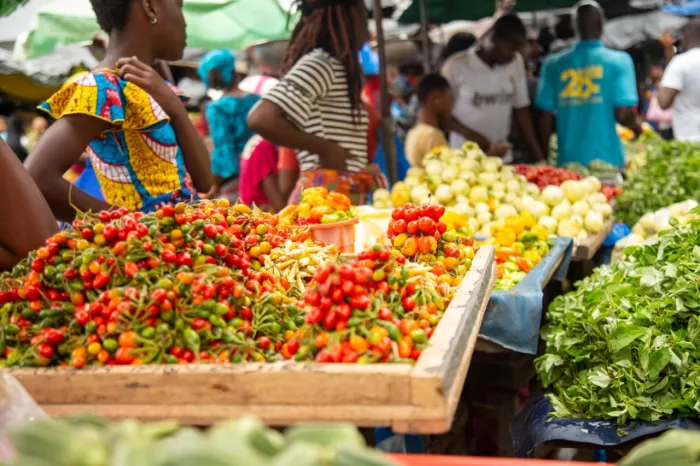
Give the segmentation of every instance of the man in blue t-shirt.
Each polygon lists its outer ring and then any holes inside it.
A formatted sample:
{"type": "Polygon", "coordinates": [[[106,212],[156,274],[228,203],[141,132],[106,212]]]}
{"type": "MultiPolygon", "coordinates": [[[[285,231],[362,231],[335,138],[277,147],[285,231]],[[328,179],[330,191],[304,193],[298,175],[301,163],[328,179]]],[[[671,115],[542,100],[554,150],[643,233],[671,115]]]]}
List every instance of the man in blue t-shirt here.
{"type": "Polygon", "coordinates": [[[540,120],[539,130],[542,142],[548,147],[553,128],[553,117],[556,116],[556,127],[559,152],[557,161],[560,166],[573,162],[578,162],[587,166],[594,160],[599,159],[621,168],[625,165],[622,144],[616,130],[616,120],[639,134],[642,128],[637,120],[635,108],[638,104],[638,98],[634,67],[631,57],[627,53],[608,49],[601,42],[605,14],[595,1],[584,1],[577,4],[574,15],[576,26],[580,40],[569,49],[551,57],[544,64],[534,106],[544,112],[540,120]]]}

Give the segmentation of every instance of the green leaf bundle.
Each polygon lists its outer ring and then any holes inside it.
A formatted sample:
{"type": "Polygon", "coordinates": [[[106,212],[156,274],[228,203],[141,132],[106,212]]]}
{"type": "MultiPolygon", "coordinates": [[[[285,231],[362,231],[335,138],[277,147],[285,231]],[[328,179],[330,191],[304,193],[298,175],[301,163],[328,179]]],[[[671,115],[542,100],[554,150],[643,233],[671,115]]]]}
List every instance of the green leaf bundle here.
{"type": "Polygon", "coordinates": [[[690,199],[700,199],[700,145],[692,143],[673,141],[662,144],[653,144],[647,149],[646,164],[630,172],[622,187],[623,193],[617,198],[616,215],[618,219],[632,227],[645,213],[654,212],[663,207],[690,199]]]}
{"type": "Polygon", "coordinates": [[[576,290],[555,299],[548,310],[548,322],[541,334],[546,343],[546,352],[534,362],[543,386],[551,388],[550,397],[556,417],[608,419],[623,424],[632,419],[651,421],[678,416],[698,417],[700,413],[700,219],[684,225],[665,231],[651,244],[627,248],[623,259],[613,265],[597,269],[593,275],[577,284],[576,290]]]}

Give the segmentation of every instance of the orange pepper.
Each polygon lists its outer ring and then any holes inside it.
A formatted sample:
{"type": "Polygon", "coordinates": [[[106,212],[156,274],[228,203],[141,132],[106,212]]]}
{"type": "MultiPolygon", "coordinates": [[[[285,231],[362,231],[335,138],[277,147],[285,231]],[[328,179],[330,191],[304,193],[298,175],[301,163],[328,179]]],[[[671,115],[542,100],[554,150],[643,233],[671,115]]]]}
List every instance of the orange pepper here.
{"type": "Polygon", "coordinates": [[[522,271],[526,273],[530,272],[532,268],[527,260],[523,258],[516,258],[516,263],[521,270],[522,271]]]}

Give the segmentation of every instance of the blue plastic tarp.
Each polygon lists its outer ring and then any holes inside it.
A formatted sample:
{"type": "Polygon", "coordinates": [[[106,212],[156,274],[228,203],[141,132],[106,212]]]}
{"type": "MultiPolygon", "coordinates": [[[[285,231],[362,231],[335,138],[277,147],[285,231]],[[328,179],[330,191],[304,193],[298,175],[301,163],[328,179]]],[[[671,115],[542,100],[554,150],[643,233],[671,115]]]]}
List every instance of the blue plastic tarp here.
{"type": "Polygon", "coordinates": [[[554,238],[554,243],[549,252],[537,266],[513,289],[505,291],[495,291],[491,296],[480,331],[480,336],[512,351],[528,354],[536,354],[537,350],[541,323],[543,312],[543,290],[546,281],[561,256],[561,262],[552,276],[555,280],[562,281],[566,279],[571,259],[573,239],[564,237],[554,238]]]}
{"type": "Polygon", "coordinates": [[[700,0],[688,0],[680,4],[670,4],[662,6],[661,11],[667,13],[683,16],[693,16],[700,15],[700,0]]]}
{"type": "Polygon", "coordinates": [[[596,447],[615,447],[651,435],[657,435],[671,429],[700,430],[700,423],[695,420],[680,418],[653,422],[633,421],[623,426],[607,420],[556,418],[549,420],[549,414],[553,410],[549,401],[545,396],[541,395],[530,400],[528,404],[518,415],[510,427],[510,432],[516,457],[530,457],[538,446],[551,442],[571,443],[596,447]]]}

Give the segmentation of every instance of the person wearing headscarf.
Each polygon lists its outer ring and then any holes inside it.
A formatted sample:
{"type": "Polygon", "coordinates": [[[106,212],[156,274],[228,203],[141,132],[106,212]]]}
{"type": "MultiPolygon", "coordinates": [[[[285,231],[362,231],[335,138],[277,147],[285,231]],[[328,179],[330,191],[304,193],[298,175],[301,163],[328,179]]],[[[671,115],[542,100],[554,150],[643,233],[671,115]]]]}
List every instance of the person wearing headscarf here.
{"type": "Polygon", "coordinates": [[[208,96],[213,100],[206,105],[205,114],[213,145],[211,156],[211,167],[216,179],[214,185],[209,193],[209,197],[222,196],[231,199],[237,198],[240,173],[240,158],[248,141],[254,135],[247,124],[248,113],[260,99],[259,95],[249,94],[237,88],[239,80],[236,71],[236,59],[229,50],[215,50],[207,54],[200,63],[198,73],[206,87],[208,96]]]}

